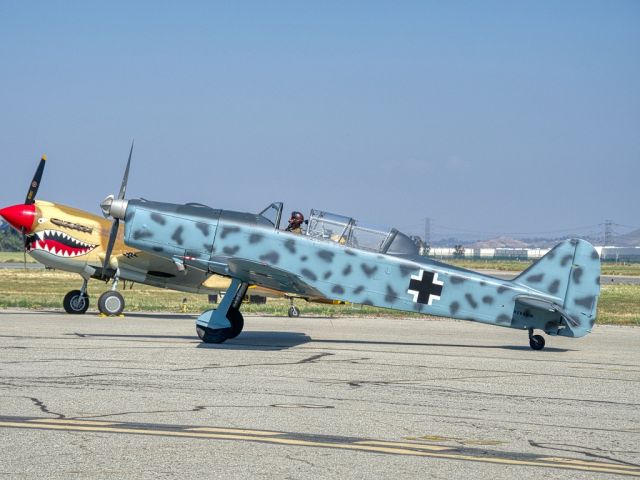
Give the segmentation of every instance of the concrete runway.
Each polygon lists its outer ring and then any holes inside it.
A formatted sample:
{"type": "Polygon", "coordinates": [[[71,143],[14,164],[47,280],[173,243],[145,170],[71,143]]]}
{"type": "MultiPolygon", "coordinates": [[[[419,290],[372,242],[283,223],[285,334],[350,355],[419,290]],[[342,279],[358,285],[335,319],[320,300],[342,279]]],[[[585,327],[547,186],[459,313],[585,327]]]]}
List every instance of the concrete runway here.
{"type": "Polygon", "coordinates": [[[403,478],[600,478],[640,476],[640,329],[602,326],[581,340],[547,337],[547,348],[539,353],[529,350],[526,332],[451,320],[368,318],[286,318],[245,316],[245,333],[221,346],[202,345],[196,337],[192,315],[130,314],[123,318],[100,318],[94,314],[74,316],[61,313],[5,310],[0,311],[0,477],[5,478],[403,478]]]}

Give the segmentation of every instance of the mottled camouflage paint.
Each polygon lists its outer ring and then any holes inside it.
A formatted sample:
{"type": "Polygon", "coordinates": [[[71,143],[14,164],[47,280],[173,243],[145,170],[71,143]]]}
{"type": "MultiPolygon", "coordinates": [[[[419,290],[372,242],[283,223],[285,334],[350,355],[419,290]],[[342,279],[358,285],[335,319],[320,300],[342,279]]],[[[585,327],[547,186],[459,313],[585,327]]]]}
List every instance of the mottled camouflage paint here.
{"type": "Polygon", "coordinates": [[[190,268],[197,268],[238,279],[242,281],[304,296],[319,297],[437,316],[444,316],[521,329],[540,329],[551,335],[582,336],[589,332],[594,323],[599,288],[600,262],[597,254],[590,244],[582,240],[568,240],[559,244],[544,257],[512,281],[498,279],[410,254],[383,255],[379,253],[345,247],[338,243],[276,230],[267,220],[257,215],[217,210],[199,206],[177,205],[131,200],[126,210],[125,242],[133,247],[165,256],[190,268]],[[437,273],[437,277],[443,284],[439,300],[434,300],[431,305],[414,302],[414,295],[408,291],[412,276],[417,276],[421,270],[437,273]],[[518,297],[538,299],[558,307],[566,316],[524,303],[518,297]]]}

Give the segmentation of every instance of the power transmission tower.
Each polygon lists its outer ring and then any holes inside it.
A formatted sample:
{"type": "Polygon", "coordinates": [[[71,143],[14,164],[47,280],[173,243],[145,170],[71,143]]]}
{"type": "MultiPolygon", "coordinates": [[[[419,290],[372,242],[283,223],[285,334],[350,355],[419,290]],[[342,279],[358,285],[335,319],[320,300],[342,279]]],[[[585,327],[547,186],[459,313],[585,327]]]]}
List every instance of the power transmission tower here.
{"type": "Polygon", "coordinates": [[[605,220],[604,227],[604,245],[607,246],[612,246],[613,242],[613,221],[611,220],[605,220]]]}
{"type": "Polygon", "coordinates": [[[606,258],[606,246],[612,246],[613,242],[613,221],[608,219],[604,223],[604,237],[602,255],[601,254],[602,260],[606,258]]]}
{"type": "Polygon", "coordinates": [[[430,246],[431,223],[431,219],[427,216],[425,219],[425,230],[424,241],[427,246],[430,246]]]}

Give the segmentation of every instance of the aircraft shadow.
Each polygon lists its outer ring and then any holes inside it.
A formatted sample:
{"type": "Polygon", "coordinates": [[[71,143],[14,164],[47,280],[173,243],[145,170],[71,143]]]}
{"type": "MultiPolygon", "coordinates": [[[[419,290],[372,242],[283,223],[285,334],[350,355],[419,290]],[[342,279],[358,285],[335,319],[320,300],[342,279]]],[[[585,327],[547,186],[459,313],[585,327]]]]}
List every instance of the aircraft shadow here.
{"type": "MultiPolygon", "coordinates": [[[[311,342],[322,344],[352,345],[391,346],[445,347],[465,349],[481,349],[527,351],[532,351],[528,345],[478,345],[424,342],[402,342],[366,340],[318,339],[312,338],[305,334],[300,332],[266,331],[256,331],[254,332],[244,332],[238,337],[220,344],[207,344],[200,342],[196,335],[169,335],[147,334],[110,334],[74,333],[75,336],[100,338],[154,340],[187,340],[198,342],[197,348],[208,349],[251,350],[282,350],[291,348],[311,342]]],[[[545,347],[544,352],[561,353],[575,351],[571,349],[552,347],[545,347]]]]}
{"type": "Polygon", "coordinates": [[[220,344],[206,344],[201,342],[197,335],[171,335],[149,334],[120,334],[88,333],[76,332],[66,335],[85,338],[95,338],[149,341],[158,340],[184,340],[198,343],[197,348],[206,349],[249,350],[256,350],[275,351],[288,349],[312,341],[308,335],[298,332],[264,331],[262,332],[247,332],[240,335],[237,339],[229,340],[220,344]]]}
{"type": "MultiPolygon", "coordinates": [[[[324,339],[310,339],[316,343],[320,343],[374,345],[405,346],[443,347],[448,347],[470,349],[496,349],[507,350],[532,351],[530,347],[525,345],[481,345],[438,343],[414,342],[402,342],[380,341],[350,340],[324,339]]],[[[554,347],[545,347],[543,352],[569,352],[576,350],[554,347]]]]}
{"type": "Polygon", "coordinates": [[[295,347],[312,341],[311,337],[303,333],[299,332],[267,331],[259,331],[257,332],[244,332],[236,338],[225,342],[221,344],[211,344],[199,343],[198,348],[210,349],[243,350],[283,350],[295,347]]]}

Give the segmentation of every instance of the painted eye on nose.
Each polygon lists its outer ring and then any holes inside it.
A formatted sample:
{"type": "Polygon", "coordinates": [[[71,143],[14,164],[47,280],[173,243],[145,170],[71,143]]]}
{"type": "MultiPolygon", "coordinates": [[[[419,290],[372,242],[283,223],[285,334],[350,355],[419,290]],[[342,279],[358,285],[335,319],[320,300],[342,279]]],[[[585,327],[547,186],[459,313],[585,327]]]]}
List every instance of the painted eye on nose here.
{"type": "Polygon", "coordinates": [[[38,218],[37,222],[40,224],[42,224],[46,222],[48,220],[44,218],[38,218]]]}

